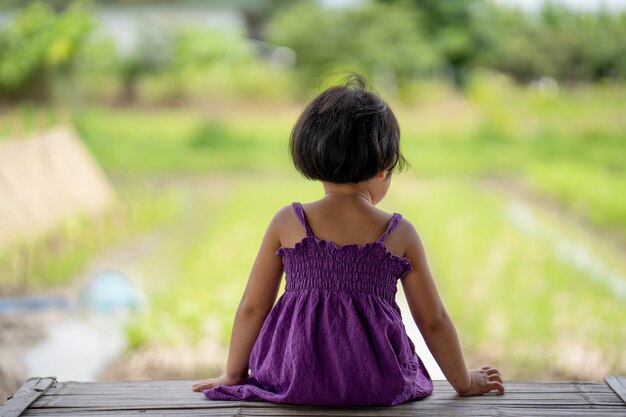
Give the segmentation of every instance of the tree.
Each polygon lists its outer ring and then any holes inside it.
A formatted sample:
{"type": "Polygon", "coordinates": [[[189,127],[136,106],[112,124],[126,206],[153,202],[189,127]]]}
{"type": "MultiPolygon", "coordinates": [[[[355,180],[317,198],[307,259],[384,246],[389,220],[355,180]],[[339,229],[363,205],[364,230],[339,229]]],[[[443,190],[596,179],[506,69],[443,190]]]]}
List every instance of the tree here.
{"type": "Polygon", "coordinates": [[[379,2],[389,4],[404,4],[416,10],[421,18],[419,22],[419,28],[421,33],[431,44],[442,58],[442,62],[450,67],[454,84],[461,89],[465,86],[467,69],[474,63],[479,52],[485,48],[489,48],[494,39],[493,33],[489,29],[488,23],[491,13],[492,6],[484,0],[379,0],[379,2]]]}
{"type": "Polygon", "coordinates": [[[427,71],[437,64],[438,57],[416,28],[419,17],[414,10],[397,5],[372,4],[361,7],[338,9],[328,9],[311,2],[303,2],[278,12],[272,17],[267,34],[269,41],[292,48],[296,53],[296,69],[302,74],[309,85],[338,69],[358,71],[371,78],[381,71],[392,73],[400,84],[411,79],[417,73],[427,71]]]}
{"type": "Polygon", "coordinates": [[[55,73],[71,72],[73,65],[73,59],[94,24],[90,16],[84,9],[82,3],[75,3],[62,13],[55,13],[50,5],[42,1],[36,1],[19,11],[10,25],[0,30],[0,97],[9,100],[34,99],[47,100],[51,98],[51,86],[52,78],[55,73]]]}
{"type": "Polygon", "coordinates": [[[605,78],[624,78],[626,74],[626,44],[622,41],[626,36],[626,13],[610,13],[604,10],[593,12],[573,11],[561,6],[548,4],[536,14],[525,14],[519,11],[502,8],[497,9],[492,25],[500,36],[492,48],[481,55],[479,62],[488,67],[510,74],[519,81],[526,82],[544,76],[549,76],[564,82],[575,82],[599,80],[605,78]]]}

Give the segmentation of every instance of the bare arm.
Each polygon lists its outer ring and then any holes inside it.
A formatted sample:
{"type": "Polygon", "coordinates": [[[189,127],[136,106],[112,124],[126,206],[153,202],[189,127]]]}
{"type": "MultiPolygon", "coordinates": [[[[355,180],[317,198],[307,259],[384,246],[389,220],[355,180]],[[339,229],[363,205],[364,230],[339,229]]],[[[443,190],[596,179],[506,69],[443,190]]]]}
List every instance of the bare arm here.
{"type": "Polygon", "coordinates": [[[277,214],[268,227],[265,234],[250,274],[249,280],[236,313],[233,326],[226,369],[226,373],[217,378],[202,381],[193,385],[193,391],[199,391],[221,385],[235,385],[243,381],[248,375],[248,364],[251,351],[263,324],[276,299],[278,292],[283,271],[282,261],[275,253],[280,246],[280,242],[278,238],[277,214]]]}
{"type": "Polygon", "coordinates": [[[402,280],[403,289],[413,318],[419,329],[429,349],[446,377],[455,390],[462,395],[478,395],[493,390],[497,390],[503,393],[504,389],[502,378],[496,369],[489,367],[473,370],[467,369],[455,328],[446,310],[440,297],[428,266],[424,248],[417,233],[407,220],[405,229],[408,244],[406,248],[405,256],[411,260],[413,268],[402,280]]]}

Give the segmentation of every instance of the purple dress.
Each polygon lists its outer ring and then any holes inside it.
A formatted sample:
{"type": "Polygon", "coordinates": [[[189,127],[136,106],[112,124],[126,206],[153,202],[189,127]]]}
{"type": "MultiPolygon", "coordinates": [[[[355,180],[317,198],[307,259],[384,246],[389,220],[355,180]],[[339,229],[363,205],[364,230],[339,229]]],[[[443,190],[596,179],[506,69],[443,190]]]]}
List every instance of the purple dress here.
{"type": "Polygon", "coordinates": [[[214,400],[262,401],[286,403],[334,406],[390,406],[429,395],[434,387],[428,373],[415,351],[414,346],[406,333],[395,297],[398,279],[412,269],[410,260],[391,253],[383,242],[395,228],[401,218],[400,214],[394,214],[386,231],[377,241],[360,246],[353,244],[340,246],[330,241],[318,239],[312,232],[300,203],[293,203],[293,209],[306,230],[306,236],[292,248],[282,247],[276,252],[283,260],[286,282],[285,291],[267,316],[251,352],[249,363],[251,374],[241,385],[215,387],[204,391],[206,398],[214,400]]]}

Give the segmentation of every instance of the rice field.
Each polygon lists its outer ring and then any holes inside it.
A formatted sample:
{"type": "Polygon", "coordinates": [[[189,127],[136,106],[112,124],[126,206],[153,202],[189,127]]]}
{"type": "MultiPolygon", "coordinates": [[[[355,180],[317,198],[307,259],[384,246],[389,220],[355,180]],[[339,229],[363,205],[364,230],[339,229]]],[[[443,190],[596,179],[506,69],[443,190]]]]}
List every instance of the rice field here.
{"type": "MultiPolygon", "coordinates": [[[[477,366],[486,360],[501,368],[508,378],[540,379],[553,378],[592,379],[611,373],[626,373],[626,290],[626,192],[626,120],[621,116],[626,108],[626,91],[623,86],[582,87],[546,97],[529,88],[514,87],[496,79],[475,85],[464,98],[446,90],[425,93],[424,99],[411,106],[393,104],[403,130],[403,148],[412,168],[394,178],[390,192],[380,207],[401,213],[414,223],[424,242],[438,287],[457,327],[469,361],[477,366]]],[[[210,332],[227,344],[232,319],[265,228],[275,210],[293,201],[309,201],[321,197],[321,185],[301,179],[290,164],[286,146],[289,132],[302,106],[290,104],[242,105],[155,109],[88,107],[72,111],[72,119],[86,144],[124,195],[133,196],[138,184],[148,184],[152,201],[165,206],[169,224],[154,257],[144,265],[150,280],[142,283],[151,307],[135,316],[127,328],[131,349],[160,344],[196,344],[210,332]]],[[[8,122],[17,112],[0,115],[0,122],[8,122]]]]}

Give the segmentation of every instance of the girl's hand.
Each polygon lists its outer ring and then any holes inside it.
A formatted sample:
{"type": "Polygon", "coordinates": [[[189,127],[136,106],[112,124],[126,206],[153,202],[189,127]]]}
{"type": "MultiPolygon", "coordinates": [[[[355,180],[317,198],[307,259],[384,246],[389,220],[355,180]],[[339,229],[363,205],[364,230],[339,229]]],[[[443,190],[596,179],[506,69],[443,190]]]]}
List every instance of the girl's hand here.
{"type": "Polygon", "coordinates": [[[198,392],[207,389],[222,385],[226,385],[230,386],[240,384],[246,377],[232,378],[224,374],[219,377],[205,380],[197,383],[192,386],[193,391],[198,392]]]}
{"type": "Polygon", "coordinates": [[[485,366],[480,369],[474,369],[469,371],[471,383],[469,388],[465,391],[461,392],[459,390],[459,395],[466,396],[470,396],[481,395],[496,389],[500,394],[504,394],[505,390],[500,372],[496,369],[488,366],[485,366]]]}

